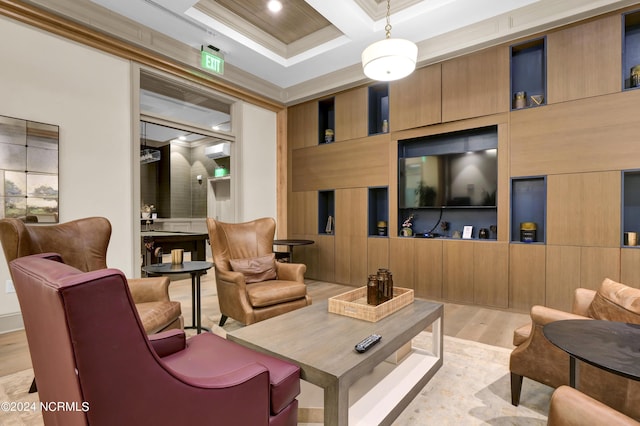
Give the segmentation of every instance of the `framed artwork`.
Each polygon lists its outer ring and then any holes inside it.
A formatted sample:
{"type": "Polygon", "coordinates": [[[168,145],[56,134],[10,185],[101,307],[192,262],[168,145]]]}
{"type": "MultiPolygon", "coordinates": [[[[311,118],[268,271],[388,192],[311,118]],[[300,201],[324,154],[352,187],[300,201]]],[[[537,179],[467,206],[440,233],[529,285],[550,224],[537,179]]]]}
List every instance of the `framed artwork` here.
{"type": "Polygon", "coordinates": [[[59,171],[59,126],[3,116],[0,116],[0,198],[1,203],[0,218],[19,218],[26,222],[49,223],[58,223],[59,199],[58,175],[59,171]]]}

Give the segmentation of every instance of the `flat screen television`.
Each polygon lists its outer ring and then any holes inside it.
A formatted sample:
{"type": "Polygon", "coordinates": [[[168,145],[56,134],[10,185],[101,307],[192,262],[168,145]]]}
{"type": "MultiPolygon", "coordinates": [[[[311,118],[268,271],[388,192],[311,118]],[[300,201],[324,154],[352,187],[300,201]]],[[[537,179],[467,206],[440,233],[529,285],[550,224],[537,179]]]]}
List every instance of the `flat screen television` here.
{"type": "Polygon", "coordinates": [[[459,153],[450,153],[435,155],[425,155],[416,157],[400,158],[399,165],[399,201],[401,209],[430,207],[434,208],[451,207],[496,207],[497,177],[497,152],[495,148],[459,153]]]}

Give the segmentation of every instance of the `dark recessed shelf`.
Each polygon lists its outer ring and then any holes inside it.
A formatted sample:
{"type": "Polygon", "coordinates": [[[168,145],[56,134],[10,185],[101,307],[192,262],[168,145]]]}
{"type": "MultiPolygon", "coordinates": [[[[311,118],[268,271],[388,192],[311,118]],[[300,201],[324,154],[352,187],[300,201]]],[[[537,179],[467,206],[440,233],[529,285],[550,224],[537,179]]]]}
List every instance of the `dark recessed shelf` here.
{"type": "Polygon", "coordinates": [[[640,234],[640,170],[627,170],[622,172],[622,225],[621,246],[630,247],[640,247],[640,246],[629,246],[625,240],[625,233],[630,232],[635,232],[640,234]]]}
{"type": "Polygon", "coordinates": [[[324,190],[318,192],[318,233],[321,234],[330,235],[335,233],[335,224],[334,220],[335,216],[335,190],[324,190]],[[331,217],[331,232],[327,232],[328,222],[331,217]]]}
{"type": "Polygon", "coordinates": [[[371,135],[383,133],[388,133],[389,129],[389,86],[387,82],[373,85],[368,87],[368,134],[371,135]]]}
{"type": "Polygon", "coordinates": [[[510,46],[511,88],[511,99],[512,110],[541,106],[546,104],[546,37],[537,39],[510,46]],[[524,98],[518,101],[519,94],[524,94],[524,98]]]}
{"type": "Polygon", "coordinates": [[[640,64],[640,11],[635,11],[622,15],[623,22],[622,25],[623,29],[622,44],[622,86],[623,90],[640,88],[637,84],[634,87],[631,77],[631,69],[635,66],[640,64]]]}
{"type": "Polygon", "coordinates": [[[542,176],[534,176],[532,177],[512,178],[511,183],[511,242],[521,242],[521,224],[527,222],[533,222],[535,225],[535,241],[527,244],[545,243],[546,207],[546,177],[542,176]]]}
{"type": "Polygon", "coordinates": [[[319,144],[330,143],[335,141],[335,101],[333,97],[322,100],[318,102],[318,138],[319,144]],[[327,135],[328,131],[330,131],[332,135],[327,135]]]}
{"type": "Polygon", "coordinates": [[[388,187],[373,187],[368,189],[368,235],[371,236],[388,237],[388,187]],[[384,229],[379,229],[379,222],[384,222],[384,229]]]}

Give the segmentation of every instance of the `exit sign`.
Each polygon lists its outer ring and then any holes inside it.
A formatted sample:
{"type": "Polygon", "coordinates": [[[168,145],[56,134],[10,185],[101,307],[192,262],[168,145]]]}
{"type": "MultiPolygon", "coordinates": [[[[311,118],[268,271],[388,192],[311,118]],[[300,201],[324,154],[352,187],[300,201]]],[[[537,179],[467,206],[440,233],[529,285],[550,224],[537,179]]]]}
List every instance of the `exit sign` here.
{"type": "Polygon", "coordinates": [[[224,72],[224,59],[216,55],[206,51],[202,49],[201,54],[201,64],[202,68],[206,69],[218,74],[222,75],[224,72]]]}

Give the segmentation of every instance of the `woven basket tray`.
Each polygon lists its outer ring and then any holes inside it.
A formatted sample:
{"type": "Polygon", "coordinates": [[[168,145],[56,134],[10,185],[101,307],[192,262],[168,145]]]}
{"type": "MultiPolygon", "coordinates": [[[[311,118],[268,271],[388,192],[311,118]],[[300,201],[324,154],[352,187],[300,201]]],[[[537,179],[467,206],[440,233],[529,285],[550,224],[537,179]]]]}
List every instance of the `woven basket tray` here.
{"type": "Polygon", "coordinates": [[[329,298],[328,301],[328,311],[334,313],[371,322],[376,322],[383,318],[390,315],[405,306],[413,302],[414,298],[414,291],[410,289],[395,287],[393,288],[394,297],[390,300],[376,306],[366,304],[367,289],[366,286],[329,298]]]}

